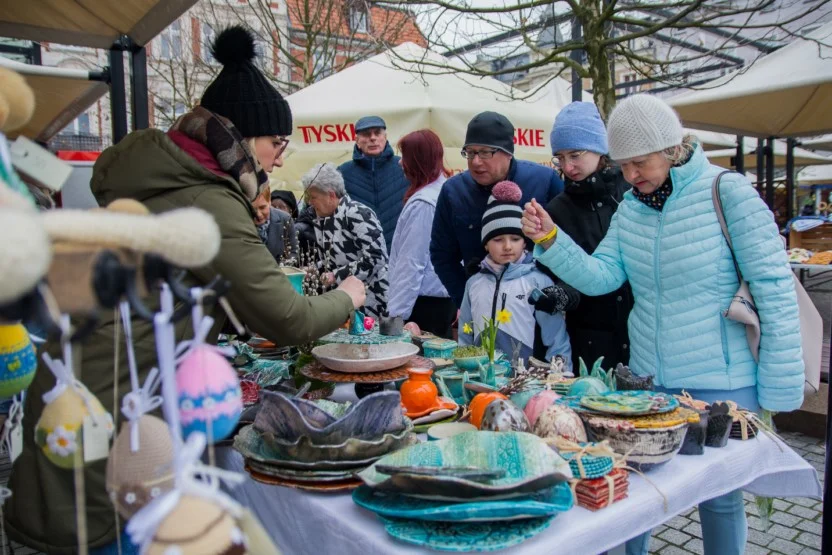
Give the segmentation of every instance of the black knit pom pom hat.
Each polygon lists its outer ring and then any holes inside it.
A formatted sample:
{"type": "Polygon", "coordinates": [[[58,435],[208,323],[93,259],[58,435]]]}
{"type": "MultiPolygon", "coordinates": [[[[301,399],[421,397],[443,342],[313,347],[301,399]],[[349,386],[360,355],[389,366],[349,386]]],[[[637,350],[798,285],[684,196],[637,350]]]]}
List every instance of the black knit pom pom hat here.
{"type": "Polygon", "coordinates": [[[284,136],[290,135],[292,131],[292,117],[290,107],[286,101],[253,62],[255,55],[255,41],[250,32],[241,26],[232,26],[219,33],[211,48],[212,56],[224,66],[216,79],[206,88],[200,104],[207,109],[230,120],[244,137],[253,137],[277,135],[284,136]]]}

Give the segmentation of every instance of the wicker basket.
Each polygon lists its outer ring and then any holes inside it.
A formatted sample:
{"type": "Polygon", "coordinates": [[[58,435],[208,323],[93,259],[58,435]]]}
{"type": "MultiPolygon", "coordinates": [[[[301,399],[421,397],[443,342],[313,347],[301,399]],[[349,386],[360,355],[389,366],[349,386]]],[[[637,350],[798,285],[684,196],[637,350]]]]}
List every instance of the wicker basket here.
{"type": "Polygon", "coordinates": [[[646,471],[665,463],[675,456],[681,448],[689,424],[686,420],[663,428],[636,428],[627,420],[581,414],[591,441],[600,441],[607,440],[614,451],[619,454],[627,456],[627,464],[640,471],[646,471]]]}

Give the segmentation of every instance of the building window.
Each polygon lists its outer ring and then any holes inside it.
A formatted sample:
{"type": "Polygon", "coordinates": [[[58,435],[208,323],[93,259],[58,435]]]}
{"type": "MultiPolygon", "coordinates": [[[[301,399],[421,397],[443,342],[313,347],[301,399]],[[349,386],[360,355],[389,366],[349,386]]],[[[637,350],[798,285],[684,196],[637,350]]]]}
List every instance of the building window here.
{"type": "Polygon", "coordinates": [[[166,29],[162,33],[160,39],[160,58],[167,60],[176,59],[182,56],[182,34],[180,21],[176,20],[166,29]]]}
{"type": "Polygon", "coordinates": [[[211,25],[207,23],[202,23],[201,30],[201,52],[203,61],[208,64],[215,64],[217,63],[211,51],[212,45],[215,39],[216,35],[215,31],[211,25]]]}
{"type": "Polygon", "coordinates": [[[357,33],[369,33],[368,11],[363,7],[353,6],[349,8],[349,20],[350,30],[357,33]]]}
{"type": "Polygon", "coordinates": [[[81,114],[67,126],[58,133],[62,135],[91,135],[90,117],[88,113],[81,114]]]}
{"type": "Polygon", "coordinates": [[[172,103],[169,101],[162,99],[157,99],[155,105],[157,114],[155,119],[156,127],[162,128],[164,124],[172,125],[179,117],[185,114],[187,110],[183,102],[172,103]]]}
{"type": "Polygon", "coordinates": [[[312,52],[312,70],[315,77],[315,81],[321,80],[331,75],[333,72],[331,60],[324,48],[320,47],[316,47],[312,52]]]}
{"type": "MultiPolygon", "coordinates": [[[[639,92],[639,85],[627,85],[625,88],[625,94],[629,95],[639,92]]],[[[627,83],[635,82],[637,79],[637,75],[632,73],[624,75],[624,82],[627,83]]]]}

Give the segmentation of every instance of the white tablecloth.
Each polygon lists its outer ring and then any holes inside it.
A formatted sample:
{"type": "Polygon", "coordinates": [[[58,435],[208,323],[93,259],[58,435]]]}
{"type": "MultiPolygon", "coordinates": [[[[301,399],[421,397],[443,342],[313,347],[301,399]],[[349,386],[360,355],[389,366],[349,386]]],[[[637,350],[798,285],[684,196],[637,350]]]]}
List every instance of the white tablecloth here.
{"type": "MultiPolygon", "coordinates": [[[[599,553],[610,549],[654,527],[700,503],[738,488],[757,494],[775,497],[810,497],[820,499],[822,492],[815,469],[787,446],[766,437],[744,441],[730,440],[724,449],[707,448],[703,456],[677,456],[666,464],[648,473],[648,477],[667,497],[669,509],[665,512],[660,494],[641,477],[631,473],[628,498],[595,513],[579,507],[558,515],[548,529],[534,538],[510,550],[512,554],[540,555],[546,553],[599,553]]],[[[246,476],[246,481],[229,493],[242,504],[252,509],[284,553],[293,555],[331,553],[342,555],[378,555],[424,553],[424,550],[398,542],[389,537],[375,515],[354,505],[349,494],[319,494],[261,484],[246,476]]],[[[243,472],[243,458],[229,447],[217,450],[217,466],[243,472]]]]}

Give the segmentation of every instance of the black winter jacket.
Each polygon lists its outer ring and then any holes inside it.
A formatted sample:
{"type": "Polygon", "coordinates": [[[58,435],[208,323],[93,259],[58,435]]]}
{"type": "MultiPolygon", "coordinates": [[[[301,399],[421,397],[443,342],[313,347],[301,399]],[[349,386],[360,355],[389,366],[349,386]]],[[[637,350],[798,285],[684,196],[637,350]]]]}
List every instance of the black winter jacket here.
{"type": "MultiPolygon", "coordinates": [[[[619,362],[628,364],[630,351],[627,327],[627,321],[634,302],[629,283],[614,292],[596,297],[581,295],[579,304],[567,312],[566,323],[571,342],[573,360],[576,365],[579,356],[590,366],[599,357],[604,356],[604,368],[613,367],[619,362]]],[[[592,254],[606,234],[613,216],[626,191],[630,188],[618,168],[608,168],[595,173],[579,184],[566,178],[564,192],[553,199],[546,208],[555,223],[588,253],[592,254]]]]}

